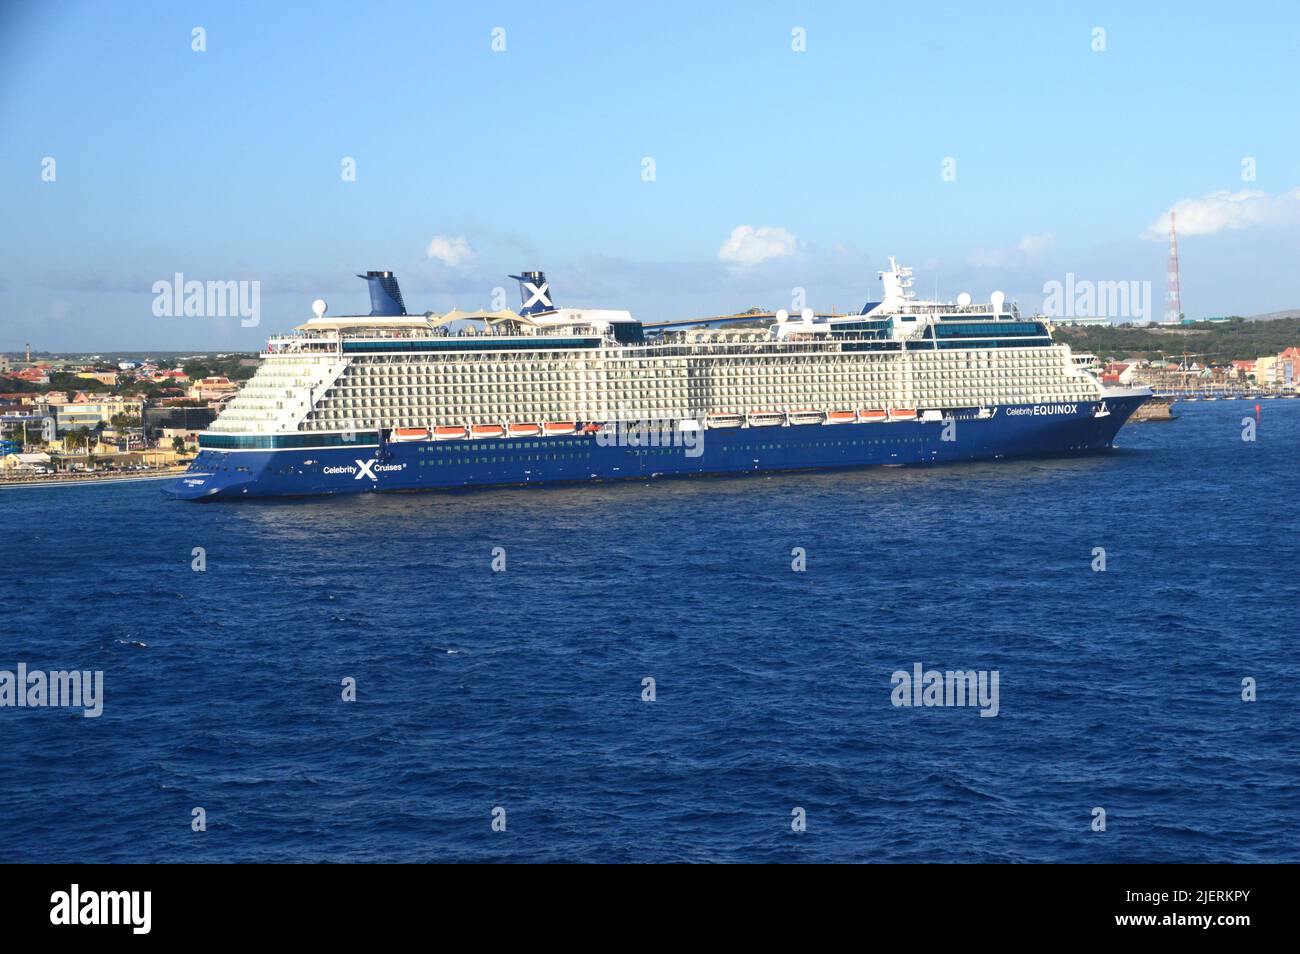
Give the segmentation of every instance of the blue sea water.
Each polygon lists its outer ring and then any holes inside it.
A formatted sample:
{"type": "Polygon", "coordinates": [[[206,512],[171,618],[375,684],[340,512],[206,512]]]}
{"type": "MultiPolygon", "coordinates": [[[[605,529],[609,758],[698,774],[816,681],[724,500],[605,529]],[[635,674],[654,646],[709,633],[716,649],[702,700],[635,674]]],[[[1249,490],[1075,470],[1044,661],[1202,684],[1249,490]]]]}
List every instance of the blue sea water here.
{"type": "Polygon", "coordinates": [[[11,861],[1300,861],[1300,705],[1296,638],[1300,401],[1263,401],[1257,441],[1240,439],[1253,403],[1179,404],[1177,422],[1127,425],[1114,452],[1091,456],[920,468],[471,492],[197,505],[166,501],[155,483],[0,490],[0,668],[104,670],[103,716],[58,709],[0,709],[0,825],[11,861]],[[999,715],[982,719],[977,708],[907,708],[891,705],[891,673],[923,667],[999,671],[999,715]],[[1243,678],[1257,680],[1258,702],[1242,701],[1243,678]],[[193,808],[206,809],[207,831],[191,831],[193,808]],[[356,679],[357,701],[341,700],[344,678],[356,679]],[[793,548],[806,550],[806,572],[792,571],[793,548]],[[806,810],[807,831],[792,831],[793,809],[806,810]],[[1094,807],[1106,809],[1106,831],[1092,831],[1094,807]],[[193,547],[205,548],[206,571],[192,570],[193,547]],[[642,701],[643,678],[655,679],[656,701],[642,701]],[[492,572],[495,547],[505,548],[506,571],[492,572]],[[1092,570],[1096,547],[1106,549],[1106,571],[1092,570]],[[496,807],[505,809],[506,831],[491,829],[496,807]]]}

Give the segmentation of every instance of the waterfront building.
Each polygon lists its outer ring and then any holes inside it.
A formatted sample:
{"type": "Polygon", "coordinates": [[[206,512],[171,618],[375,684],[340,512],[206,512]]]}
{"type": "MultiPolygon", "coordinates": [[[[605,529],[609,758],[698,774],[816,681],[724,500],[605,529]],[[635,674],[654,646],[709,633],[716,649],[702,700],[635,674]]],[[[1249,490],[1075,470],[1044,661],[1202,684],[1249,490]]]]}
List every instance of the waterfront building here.
{"type": "Polygon", "coordinates": [[[195,383],[188,389],[187,394],[191,399],[204,401],[219,400],[233,395],[239,391],[240,385],[223,376],[208,376],[195,383]]]}
{"type": "Polygon", "coordinates": [[[81,427],[93,428],[101,424],[108,425],[115,416],[123,414],[139,418],[143,410],[143,400],[137,397],[124,397],[105,395],[90,396],[80,391],[73,400],[55,403],[48,400],[40,407],[40,413],[54,418],[57,433],[63,433],[81,427]]]}

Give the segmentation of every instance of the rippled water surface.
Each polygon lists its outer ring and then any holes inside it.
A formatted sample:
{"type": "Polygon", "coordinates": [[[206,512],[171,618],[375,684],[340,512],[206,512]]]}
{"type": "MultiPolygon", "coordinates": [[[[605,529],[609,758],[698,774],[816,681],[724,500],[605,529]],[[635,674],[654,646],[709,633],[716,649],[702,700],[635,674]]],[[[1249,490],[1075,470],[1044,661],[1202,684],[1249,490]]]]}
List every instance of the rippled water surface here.
{"type": "Polygon", "coordinates": [[[0,669],[103,669],[106,701],[100,719],[60,709],[0,709],[0,821],[12,858],[57,861],[392,860],[745,861],[1300,861],[1300,704],[1296,636],[1300,401],[1263,401],[1258,441],[1240,440],[1249,402],[1180,405],[1178,422],[1129,425],[1109,455],[939,467],[474,492],[198,505],[166,501],[154,483],[0,491],[0,669]],[[1000,713],[988,719],[973,708],[894,708],[890,675],[920,662],[927,668],[998,670],[1000,713]],[[1242,678],[1258,680],[1258,702],[1242,702],[1242,678]],[[190,831],[194,807],[207,810],[207,832],[190,831]],[[1094,806],[1108,813],[1105,833],[1090,831],[1094,806]],[[341,701],[343,678],[356,678],[357,702],[341,701]],[[794,807],[806,809],[807,832],[790,830],[794,807]],[[193,547],[205,548],[207,571],[191,570],[193,547]],[[793,548],[806,550],[807,571],[791,571],[793,548]],[[505,548],[506,572],[491,572],[494,547],[505,548]],[[1106,549],[1106,572],[1092,572],[1095,547],[1106,549]],[[655,679],[656,701],[642,702],[643,678],[655,679]],[[490,827],[496,806],[506,809],[506,832],[490,827]]]}

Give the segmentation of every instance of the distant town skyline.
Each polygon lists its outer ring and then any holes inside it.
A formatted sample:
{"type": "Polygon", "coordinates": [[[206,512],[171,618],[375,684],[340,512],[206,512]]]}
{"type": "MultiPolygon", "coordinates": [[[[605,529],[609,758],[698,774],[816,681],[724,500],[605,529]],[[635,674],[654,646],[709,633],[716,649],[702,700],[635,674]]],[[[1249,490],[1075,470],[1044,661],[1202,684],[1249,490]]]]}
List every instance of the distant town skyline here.
{"type": "Polygon", "coordinates": [[[847,3],[724,9],[668,3],[647,11],[587,7],[549,10],[508,3],[482,10],[400,3],[371,18],[337,2],[318,5],[311,15],[253,4],[101,6],[15,2],[0,12],[0,163],[6,218],[0,279],[0,351],[255,350],[267,336],[305,320],[317,296],[337,315],[369,309],[358,271],[395,269],[411,311],[489,307],[498,288],[517,306],[511,272],[544,268],[558,304],[625,307],[646,320],[789,306],[801,295],[812,308],[851,310],[876,297],[888,255],[914,267],[918,294],[984,299],[995,289],[1037,311],[1054,281],[1150,283],[1154,321],[1162,318],[1168,212],[1178,212],[1184,313],[1194,318],[1300,309],[1294,262],[1300,243],[1300,139],[1291,52],[1300,12],[1284,5],[1246,5],[1230,18],[1209,2],[1146,10],[1110,2],[1079,9],[923,3],[889,15],[847,3]],[[158,316],[156,282],[258,282],[259,318],[158,316]]]}

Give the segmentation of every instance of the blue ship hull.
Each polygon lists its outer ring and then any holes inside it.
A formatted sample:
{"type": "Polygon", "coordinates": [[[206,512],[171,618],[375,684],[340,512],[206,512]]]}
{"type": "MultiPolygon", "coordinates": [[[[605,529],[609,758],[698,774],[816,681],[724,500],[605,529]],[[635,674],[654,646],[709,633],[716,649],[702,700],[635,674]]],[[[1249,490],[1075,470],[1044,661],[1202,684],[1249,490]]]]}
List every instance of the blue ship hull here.
{"type": "Polygon", "coordinates": [[[1095,402],[1060,405],[997,406],[990,418],[954,414],[952,423],[912,421],[707,429],[697,446],[630,446],[604,443],[594,435],[521,438],[491,438],[357,444],[342,447],[238,451],[202,450],[186,473],[162,491],[177,499],[202,500],[437,489],[895,465],[913,465],[1102,450],[1111,446],[1118,430],[1150,392],[1128,392],[1095,402]],[[1108,413],[1096,416],[1103,403],[1108,413]]]}

